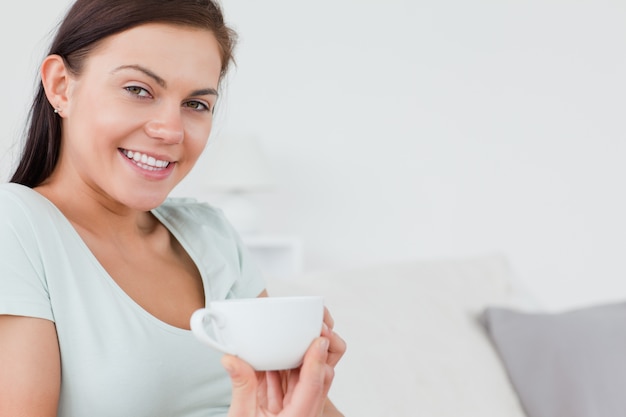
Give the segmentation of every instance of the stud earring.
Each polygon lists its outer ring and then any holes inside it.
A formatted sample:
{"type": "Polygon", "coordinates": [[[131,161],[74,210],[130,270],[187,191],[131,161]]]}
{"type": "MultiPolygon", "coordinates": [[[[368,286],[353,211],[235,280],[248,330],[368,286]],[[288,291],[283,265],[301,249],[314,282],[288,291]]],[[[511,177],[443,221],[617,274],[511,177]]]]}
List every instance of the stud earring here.
{"type": "Polygon", "coordinates": [[[59,113],[59,109],[55,108],[54,111],[55,114],[58,114],[59,113]]]}

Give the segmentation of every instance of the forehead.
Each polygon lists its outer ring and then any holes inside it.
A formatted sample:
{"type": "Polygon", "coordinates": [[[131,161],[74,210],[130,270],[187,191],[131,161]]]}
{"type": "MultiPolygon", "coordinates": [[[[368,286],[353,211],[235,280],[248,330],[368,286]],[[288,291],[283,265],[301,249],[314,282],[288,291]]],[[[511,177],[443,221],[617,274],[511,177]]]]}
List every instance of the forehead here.
{"type": "Polygon", "coordinates": [[[110,36],[104,39],[89,55],[86,62],[87,69],[94,68],[105,70],[122,65],[140,65],[145,66],[165,77],[176,75],[185,75],[192,76],[196,74],[204,79],[214,79],[217,83],[221,69],[221,60],[219,44],[211,31],[192,27],[163,24],[144,24],[110,36]]]}

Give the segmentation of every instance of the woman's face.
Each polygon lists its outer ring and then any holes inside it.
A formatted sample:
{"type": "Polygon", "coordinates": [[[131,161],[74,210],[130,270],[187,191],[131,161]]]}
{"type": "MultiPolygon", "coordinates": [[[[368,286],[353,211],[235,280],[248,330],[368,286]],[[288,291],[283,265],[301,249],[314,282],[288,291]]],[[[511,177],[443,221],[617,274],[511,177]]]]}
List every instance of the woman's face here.
{"type": "Polygon", "coordinates": [[[86,186],[89,193],[135,209],[148,210],[160,204],[168,194],[189,172],[205,147],[211,128],[221,67],[218,43],[210,31],[163,24],[148,24],[133,28],[105,39],[87,58],[81,74],[68,80],[67,101],[62,109],[63,129],[61,157],[52,180],[69,176],[78,187],[86,186]]]}

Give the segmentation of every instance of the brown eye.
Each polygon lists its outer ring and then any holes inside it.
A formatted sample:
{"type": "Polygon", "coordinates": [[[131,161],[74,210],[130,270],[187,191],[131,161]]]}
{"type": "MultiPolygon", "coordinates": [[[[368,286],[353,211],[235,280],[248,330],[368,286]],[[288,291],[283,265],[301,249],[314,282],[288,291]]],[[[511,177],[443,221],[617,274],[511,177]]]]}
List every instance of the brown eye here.
{"type": "Polygon", "coordinates": [[[150,93],[145,89],[141,87],[137,86],[127,86],[129,87],[125,87],[125,90],[134,95],[141,97],[151,97],[150,93]]]}
{"type": "Polygon", "coordinates": [[[202,102],[193,100],[194,101],[189,101],[185,103],[185,106],[192,109],[197,111],[201,111],[210,110],[208,105],[202,102]]]}

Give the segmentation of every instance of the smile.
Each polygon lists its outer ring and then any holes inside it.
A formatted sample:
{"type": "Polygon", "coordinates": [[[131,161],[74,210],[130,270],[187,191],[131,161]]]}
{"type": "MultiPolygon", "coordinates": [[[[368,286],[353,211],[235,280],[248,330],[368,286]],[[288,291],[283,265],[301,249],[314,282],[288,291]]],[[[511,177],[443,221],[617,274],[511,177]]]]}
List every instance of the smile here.
{"type": "Polygon", "coordinates": [[[162,170],[166,168],[170,165],[170,161],[160,160],[142,153],[135,151],[128,150],[119,148],[121,152],[130,160],[138,166],[143,169],[151,171],[155,171],[162,170]]]}

